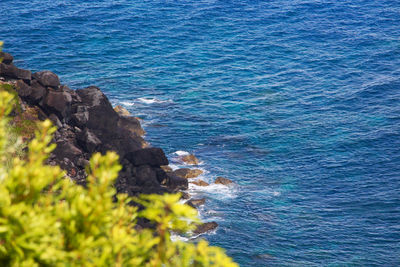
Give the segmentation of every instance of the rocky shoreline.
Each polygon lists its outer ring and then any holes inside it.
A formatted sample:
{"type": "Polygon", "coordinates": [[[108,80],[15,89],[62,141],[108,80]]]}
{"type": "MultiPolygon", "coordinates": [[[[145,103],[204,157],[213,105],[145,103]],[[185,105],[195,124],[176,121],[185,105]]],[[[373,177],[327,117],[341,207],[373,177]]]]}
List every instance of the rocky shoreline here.
{"type": "MultiPolygon", "coordinates": [[[[18,68],[13,63],[13,57],[8,53],[0,52],[0,58],[4,58],[0,66],[0,82],[11,84],[18,95],[21,108],[13,115],[20,120],[41,120],[50,119],[57,128],[53,141],[57,146],[47,162],[52,165],[58,165],[65,170],[69,177],[78,184],[85,186],[86,182],[86,176],[85,167],[94,151],[104,153],[110,150],[117,152],[120,158],[120,163],[123,167],[115,184],[117,192],[134,196],[142,193],[147,194],[158,194],[182,192],[182,198],[188,199],[188,204],[194,207],[204,204],[205,199],[192,199],[183,191],[188,189],[188,179],[195,178],[203,172],[199,169],[183,168],[174,171],[168,166],[169,162],[162,148],[153,147],[143,139],[144,131],[138,118],[131,116],[128,111],[120,106],[113,108],[108,99],[100,89],[95,86],[74,90],[65,85],[60,84],[58,76],[50,71],[33,72],[18,68]]],[[[201,225],[193,232],[197,235],[214,229],[219,225],[215,222],[209,222],[201,225]]],[[[182,156],[182,161],[189,165],[197,165],[200,161],[193,155],[182,156]]],[[[231,180],[224,178],[217,178],[216,183],[230,184],[231,180]]],[[[209,184],[201,180],[191,182],[199,186],[206,186],[209,184]]]]}

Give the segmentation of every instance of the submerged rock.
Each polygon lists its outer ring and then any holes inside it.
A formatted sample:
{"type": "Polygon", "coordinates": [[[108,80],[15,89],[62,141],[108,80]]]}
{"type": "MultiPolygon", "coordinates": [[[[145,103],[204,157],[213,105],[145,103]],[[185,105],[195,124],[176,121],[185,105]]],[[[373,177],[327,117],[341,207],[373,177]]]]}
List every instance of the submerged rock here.
{"type": "Polygon", "coordinates": [[[192,207],[194,207],[194,208],[205,204],[206,199],[204,198],[200,198],[202,199],[191,199],[184,204],[186,204],[192,207]]]}
{"type": "Polygon", "coordinates": [[[182,157],[181,156],[181,160],[185,163],[189,165],[198,165],[199,163],[199,159],[198,161],[197,157],[192,154],[188,154],[190,155],[186,155],[182,157]]]}
{"type": "Polygon", "coordinates": [[[195,178],[204,173],[203,172],[203,171],[199,169],[192,169],[186,168],[182,168],[174,171],[173,174],[180,177],[188,179],[191,178],[195,178]]]}
{"type": "Polygon", "coordinates": [[[197,180],[199,181],[192,181],[191,183],[196,185],[199,186],[208,186],[210,185],[206,182],[202,180],[197,180]]]}
{"type": "Polygon", "coordinates": [[[217,177],[216,181],[215,179],[215,184],[219,184],[226,185],[234,183],[230,180],[230,179],[222,177],[217,177]]]}
{"type": "Polygon", "coordinates": [[[195,235],[201,234],[215,229],[219,226],[218,225],[216,222],[207,222],[199,225],[197,227],[193,232],[195,235]]]}

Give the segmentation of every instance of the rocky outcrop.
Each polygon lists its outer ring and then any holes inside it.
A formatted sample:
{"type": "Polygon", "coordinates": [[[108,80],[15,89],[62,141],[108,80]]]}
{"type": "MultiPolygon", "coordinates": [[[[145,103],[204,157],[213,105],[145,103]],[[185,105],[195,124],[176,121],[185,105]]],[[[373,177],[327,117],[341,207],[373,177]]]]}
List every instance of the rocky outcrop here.
{"type": "Polygon", "coordinates": [[[181,160],[185,163],[189,165],[197,165],[199,164],[199,160],[198,159],[195,155],[191,154],[187,155],[185,155],[181,157],[181,160]]]}
{"type": "Polygon", "coordinates": [[[172,172],[173,174],[174,175],[179,177],[188,179],[193,178],[195,178],[202,174],[203,172],[202,170],[198,169],[180,168],[182,169],[178,169],[172,172]]]}
{"type": "Polygon", "coordinates": [[[216,184],[228,185],[233,183],[230,179],[222,177],[217,177],[215,181],[215,185],[216,184]]]}
{"type": "Polygon", "coordinates": [[[206,182],[202,180],[196,180],[198,181],[193,181],[190,183],[194,184],[198,186],[208,186],[210,185],[206,182]]]}
{"type": "Polygon", "coordinates": [[[50,71],[42,71],[31,74],[29,70],[20,69],[13,65],[13,58],[10,54],[2,52],[0,56],[4,60],[0,65],[0,78],[14,85],[20,98],[21,106],[32,110],[36,110],[40,119],[49,119],[58,127],[54,136],[53,141],[57,146],[48,160],[51,165],[58,165],[66,171],[70,177],[78,183],[84,185],[86,181],[85,167],[88,163],[91,156],[94,152],[104,153],[111,150],[119,154],[122,169],[116,182],[116,191],[135,195],[141,193],[155,193],[174,192],[188,188],[188,180],[166,172],[160,167],[170,164],[161,148],[149,147],[148,143],[141,137],[145,134],[138,119],[132,116],[122,107],[114,109],[105,95],[98,87],[92,86],[74,91],[67,86],[61,84],[58,76],[50,71]]]}
{"type": "Polygon", "coordinates": [[[208,222],[198,225],[197,227],[193,232],[193,234],[197,235],[211,231],[217,228],[218,226],[219,225],[215,222],[208,222]]]}

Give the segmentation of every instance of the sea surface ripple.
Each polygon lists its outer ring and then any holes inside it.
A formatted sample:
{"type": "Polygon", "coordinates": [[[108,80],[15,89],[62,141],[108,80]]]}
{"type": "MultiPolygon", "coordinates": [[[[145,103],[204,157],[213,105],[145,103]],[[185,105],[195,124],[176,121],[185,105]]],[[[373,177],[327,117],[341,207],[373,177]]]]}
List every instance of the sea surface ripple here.
{"type": "Polygon", "coordinates": [[[229,255],[243,266],[400,266],[400,1],[378,0],[331,1],[325,0],[219,0],[153,1],[55,0],[0,0],[0,40],[5,40],[5,50],[13,54],[19,67],[35,70],[49,69],[58,74],[63,82],[76,89],[97,84],[115,104],[122,104],[136,115],[144,119],[148,139],[153,145],[162,147],[170,157],[177,150],[193,152],[204,162],[201,167],[207,170],[204,180],[211,181],[220,175],[230,178],[238,185],[231,190],[199,192],[209,198],[201,213],[204,220],[215,220],[221,225],[215,233],[205,236],[212,244],[224,247],[229,255]]]}

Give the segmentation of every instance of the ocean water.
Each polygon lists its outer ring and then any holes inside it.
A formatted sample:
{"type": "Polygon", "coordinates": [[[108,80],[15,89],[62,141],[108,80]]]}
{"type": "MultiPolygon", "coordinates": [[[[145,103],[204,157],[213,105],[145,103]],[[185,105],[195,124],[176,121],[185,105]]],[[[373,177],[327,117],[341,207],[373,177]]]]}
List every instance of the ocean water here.
{"type": "Polygon", "coordinates": [[[216,221],[221,225],[216,231],[205,236],[211,244],[221,246],[242,266],[400,266],[400,1],[376,0],[329,1],[325,0],[246,0],[127,1],[0,0],[0,40],[5,40],[5,50],[13,54],[17,65],[34,71],[48,69],[60,75],[61,81],[75,89],[97,84],[115,104],[120,104],[144,120],[147,140],[165,150],[175,167],[176,151],[189,151],[202,160],[203,179],[211,183],[218,176],[228,177],[236,183],[235,187],[215,186],[189,189],[195,196],[206,196],[207,202],[200,212],[203,219],[216,221]]]}

